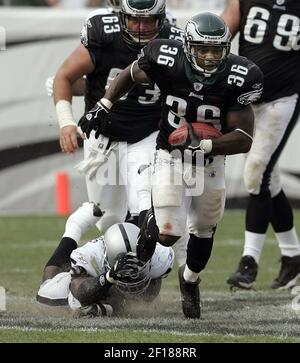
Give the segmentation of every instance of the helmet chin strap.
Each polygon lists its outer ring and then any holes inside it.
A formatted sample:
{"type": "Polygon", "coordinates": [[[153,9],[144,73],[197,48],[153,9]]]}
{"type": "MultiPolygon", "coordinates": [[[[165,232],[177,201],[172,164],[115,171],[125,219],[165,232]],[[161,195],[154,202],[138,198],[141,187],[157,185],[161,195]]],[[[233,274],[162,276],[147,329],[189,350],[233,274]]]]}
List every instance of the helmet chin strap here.
{"type": "Polygon", "coordinates": [[[202,72],[201,73],[204,77],[208,78],[215,74],[217,72],[218,68],[219,67],[217,67],[212,70],[208,72],[205,71],[205,68],[200,67],[196,62],[197,61],[193,60],[192,65],[194,69],[198,72],[202,72]]]}
{"type": "Polygon", "coordinates": [[[141,45],[146,44],[150,41],[154,39],[158,36],[158,33],[154,35],[154,36],[149,39],[143,39],[142,41],[140,37],[136,37],[129,33],[130,36],[134,42],[141,44],[141,45]]]}

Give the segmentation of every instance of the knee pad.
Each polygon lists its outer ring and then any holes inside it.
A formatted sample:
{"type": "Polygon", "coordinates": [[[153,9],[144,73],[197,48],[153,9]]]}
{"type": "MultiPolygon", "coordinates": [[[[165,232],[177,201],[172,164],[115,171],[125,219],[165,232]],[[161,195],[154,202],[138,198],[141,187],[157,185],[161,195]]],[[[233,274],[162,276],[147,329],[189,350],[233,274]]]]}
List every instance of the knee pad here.
{"type": "Polygon", "coordinates": [[[51,306],[58,306],[67,305],[68,303],[69,288],[71,280],[71,276],[69,272],[62,272],[53,277],[52,279],[44,281],[40,287],[36,297],[37,301],[44,304],[51,306]]]}
{"type": "Polygon", "coordinates": [[[166,161],[154,167],[156,168],[152,176],[152,191],[153,205],[155,208],[166,207],[180,207],[183,199],[183,195],[185,188],[183,184],[182,175],[182,167],[180,170],[179,166],[173,165],[170,161],[166,161]]]}
{"type": "Polygon", "coordinates": [[[69,237],[73,239],[78,242],[83,234],[92,226],[96,224],[102,216],[103,214],[99,206],[94,203],[87,202],[82,204],[82,206],[78,208],[75,212],[71,214],[66,223],[65,232],[63,236],[69,237]]]}

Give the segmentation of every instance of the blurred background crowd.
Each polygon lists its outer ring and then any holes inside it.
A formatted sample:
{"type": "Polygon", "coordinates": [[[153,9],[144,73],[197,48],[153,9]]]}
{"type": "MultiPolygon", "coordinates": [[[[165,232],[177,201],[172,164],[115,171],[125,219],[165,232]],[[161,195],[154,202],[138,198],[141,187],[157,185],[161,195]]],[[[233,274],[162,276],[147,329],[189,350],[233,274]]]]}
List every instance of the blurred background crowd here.
{"type": "MultiPolygon", "coordinates": [[[[67,8],[72,8],[95,7],[105,7],[107,4],[107,0],[0,0],[0,6],[47,6],[67,8]]],[[[168,0],[167,3],[169,8],[183,8],[181,7],[197,8],[197,6],[207,4],[208,7],[223,8],[225,7],[227,0],[168,0]]]]}

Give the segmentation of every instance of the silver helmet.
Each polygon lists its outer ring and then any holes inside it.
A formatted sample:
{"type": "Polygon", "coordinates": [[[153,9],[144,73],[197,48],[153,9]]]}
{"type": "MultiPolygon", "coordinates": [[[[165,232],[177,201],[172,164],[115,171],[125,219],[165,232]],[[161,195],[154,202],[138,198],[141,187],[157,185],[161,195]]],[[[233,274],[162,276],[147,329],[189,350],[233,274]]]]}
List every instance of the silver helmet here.
{"type": "Polygon", "coordinates": [[[205,12],[192,17],[188,22],[185,28],[184,41],[184,50],[191,65],[197,72],[205,75],[206,76],[219,72],[224,68],[228,55],[229,55],[231,42],[230,41],[231,35],[228,27],[222,19],[218,16],[209,12],[205,12]],[[205,55],[209,51],[210,56],[205,55]]]}
{"type": "Polygon", "coordinates": [[[111,267],[115,264],[116,260],[121,258],[123,263],[126,268],[127,273],[124,274],[121,280],[116,281],[115,285],[118,290],[125,294],[137,295],[143,293],[147,288],[151,280],[150,271],[150,262],[144,263],[139,260],[136,256],[136,247],[139,231],[140,231],[138,227],[130,223],[121,223],[111,226],[104,235],[104,238],[106,246],[106,255],[107,261],[111,267]]]}
{"type": "Polygon", "coordinates": [[[133,224],[129,223],[120,223],[112,225],[105,233],[104,238],[106,246],[106,257],[108,262],[110,266],[113,266],[116,258],[120,253],[125,252],[123,253],[132,252],[136,253],[136,245],[139,232],[139,228],[133,224]]]}
{"type": "Polygon", "coordinates": [[[126,42],[131,44],[135,44],[144,45],[149,41],[157,37],[162,27],[163,27],[166,13],[165,14],[166,0],[121,0],[120,20],[123,33],[123,37],[126,42]],[[153,18],[155,21],[151,29],[145,29],[145,25],[142,29],[142,22],[145,21],[145,18],[153,18]],[[133,30],[130,26],[130,19],[135,18],[136,25],[133,30]]]}

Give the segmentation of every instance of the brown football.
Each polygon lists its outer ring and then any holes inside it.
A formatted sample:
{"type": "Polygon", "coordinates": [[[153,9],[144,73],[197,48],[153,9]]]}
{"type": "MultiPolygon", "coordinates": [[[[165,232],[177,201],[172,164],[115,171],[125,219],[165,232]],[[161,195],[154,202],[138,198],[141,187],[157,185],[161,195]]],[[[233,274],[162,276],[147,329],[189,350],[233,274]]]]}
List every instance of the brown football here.
{"type": "MultiPolygon", "coordinates": [[[[196,135],[199,139],[199,140],[206,139],[213,139],[218,138],[223,135],[222,134],[219,130],[209,124],[201,122],[195,122],[191,124],[196,135]]],[[[186,142],[188,133],[188,128],[186,123],[175,130],[169,135],[168,142],[172,145],[182,145],[186,142]]]]}

